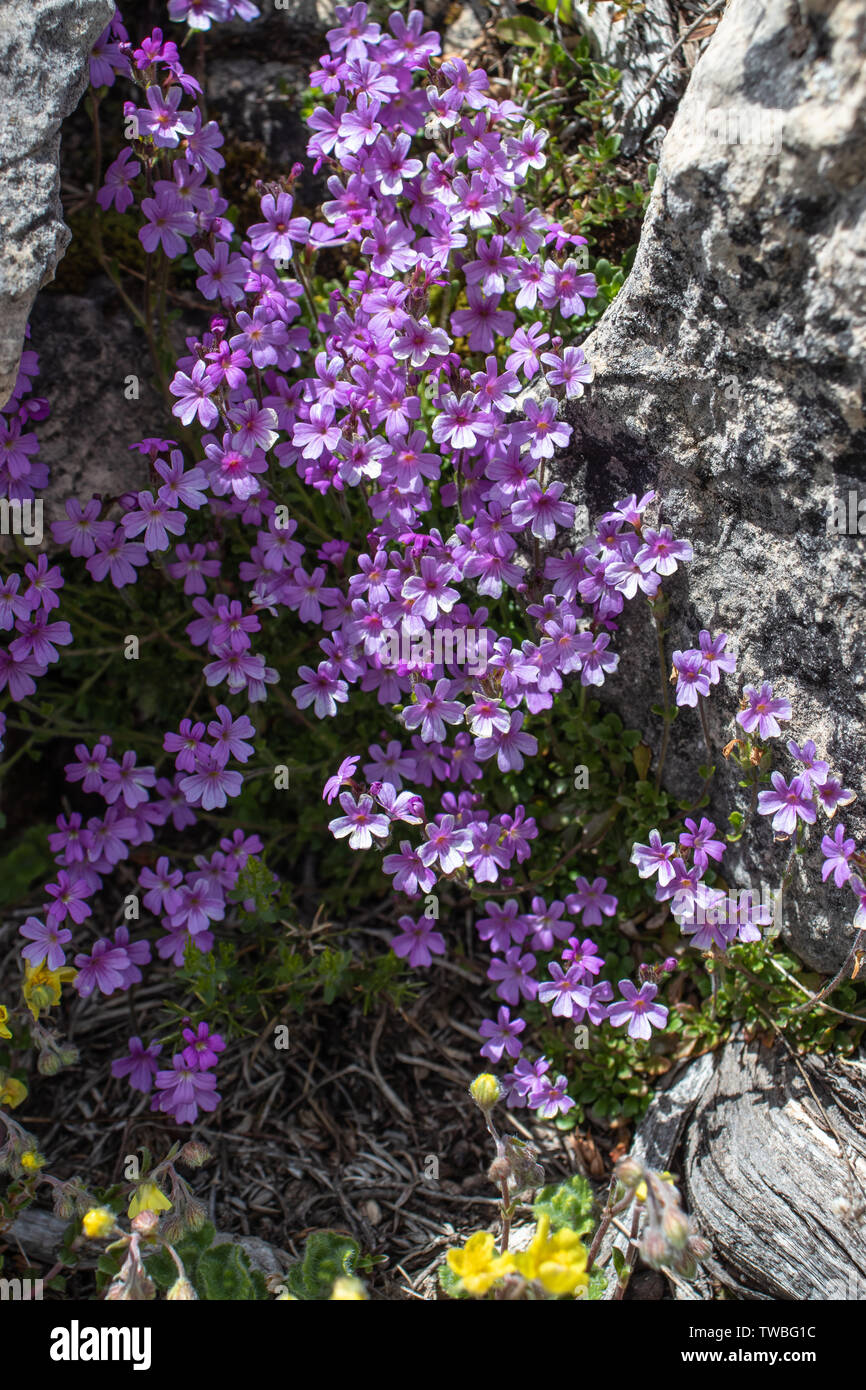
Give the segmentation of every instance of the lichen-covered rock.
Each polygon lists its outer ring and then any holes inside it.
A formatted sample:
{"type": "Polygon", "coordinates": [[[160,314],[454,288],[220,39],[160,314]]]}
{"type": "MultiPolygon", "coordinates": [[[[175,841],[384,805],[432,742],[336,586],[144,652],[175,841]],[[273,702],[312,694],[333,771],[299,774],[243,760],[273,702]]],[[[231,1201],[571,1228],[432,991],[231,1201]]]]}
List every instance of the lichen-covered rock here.
{"type": "MultiPolygon", "coordinates": [[[[567,410],[574,429],[567,473],[593,518],[626,493],[658,489],[666,522],[695,545],[695,561],[673,581],[669,649],[695,645],[700,627],[731,632],[740,647],[739,673],[712,693],[711,728],[720,772],[712,808],[723,820],[738,794],[735,770],[717,754],[730,736],[742,685],[767,679],[792,700],[794,718],[785,731],[800,742],[810,737],[860,799],[841,816],[863,843],[863,753],[866,736],[866,640],[863,538],[833,530],[835,498],[866,497],[866,432],[861,391],[866,370],[866,32],[860,0],[801,0],[797,16],[785,0],[733,0],[697,66],[663,147],[659,172],[631,276],[584,347],[597,375],[589,393],[567,410]]],[[[800,956],[828,972],[840,964],[851,942],[851,894],[822,889],[816,849],[797,867],[784,908],[785,928],[800,956]]],[[[648,615],[635,605],[619,642],[622,667],[610,691],[628,722],[661,739],[650,705],[659,699],[654,638],[648,615]]],[[[686,796],[700,788],[696,765],[705,760],[697,718],[684,709],[674,726],[665,783],[686,796]]],[[[785,856],[763,819],[737,863],[738,882],[778,884],[785,856]]]]}
{"type": "Polygon", "coordinates": [[[4,0],[0,13],[0,403],[5,403],[15,383],[28,315],[37,291],[52,278],[71,236],[62,219],[58,165],[61,121],[74,109],[88,80],[88,56],[93,44],[115,13],[113,0],[4,0]]]}
{"type": "Polygon", "coordinates": [[[148,461],[127,445],[151,435],[173,437],[176,424],[154,384],[146,343],[106,283],[102,296],[92,290],[89,298],[52,292],[39,296],[30,315],[32,342],[40,357],[39,389],[51,400],[52,414],[39,424],[40,458],[51,470],[50,486],[45,493],[45,527],[64,516],[63,504],[69,496],[83,500],[94,494],[109,498],[148,486],[148,461]]]}

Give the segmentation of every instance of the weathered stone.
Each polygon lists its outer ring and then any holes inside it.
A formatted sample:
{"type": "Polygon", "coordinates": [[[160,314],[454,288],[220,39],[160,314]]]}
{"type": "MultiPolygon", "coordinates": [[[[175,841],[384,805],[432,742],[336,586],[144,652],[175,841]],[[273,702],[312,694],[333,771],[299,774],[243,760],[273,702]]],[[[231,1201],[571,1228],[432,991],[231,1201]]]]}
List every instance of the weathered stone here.
{"type": "Polygon", "coordinates": [[[148,485],[148,460],[126,446],[144,437],[163,434],[172,438],[175,424],[153,383],[147,345],[106,282],[104,298],[47,293],[38,297],[31,314],[31,343],[40,358],[39,392],[49,397],[53,411],[49,419],[37,425],[41,460],[51,468],[50,486],[45,493],[45,526],[64,516],[63,505],[69,496],[84,500],[95,493],[107,498],[148,485]]]}
{"type": "MultiPolygon", "coordinates": [[[[721,825],[739,796],[736,770],[718,755],[728,739],[743,684],[769,679],[794,705],[785,737],[811,739],[861,801],[841,813],[848,830],[864,843],[863,756],[866,710],[863,538],[833,531],[834,500],[852,491],[866,500],[862,387],[866,365],[866,63],[866,27],[858,0],[803,0],[794,26],[787,0],[733,0],[693,75],[666,142],[632,274],[584,347],[597,375],[593,387],[567,411],[574,430],[568,474],[593,518],[626,493],[657,489],[664,521],[695,544],[695,560],[671,582],[670,651],[695,644],[700,627],[731,633],[740,650],[738,673],[713,691],[709,720],[719,772],[711,812],[721,825]]],[[[785,927],[797,951],[812,966],[829,972],[841,963],[851,942],[852,895],[822,888],[817,847],[798,865],[784,908],[785,927]]],[[[648,708],[660,699],[654,638],[645,606],[633,605],[619,640],[622,668],[609,690],[627,721],[660,738],[659,724],[648,708]]],[[[697,717],[686,708],[674,725],[664,782],[682,796],[699,791],[697,765],[706,759],[697,717]]],[[[788,847],[774,845],[768,821],[762,819],[733,864],[739,884],[779,883],[788,847]]]]}
{"type": "Polygon", "coordinates": [[[51,280],[71,236],[61,217],[59,167],[60,121],[74,109],[88,80],[88,56],[93,43],[114,15],[114,0],[5,0],[0,13],[0,403],[5,403],[15,383],[28,315],[37,291],[51,280]]]}

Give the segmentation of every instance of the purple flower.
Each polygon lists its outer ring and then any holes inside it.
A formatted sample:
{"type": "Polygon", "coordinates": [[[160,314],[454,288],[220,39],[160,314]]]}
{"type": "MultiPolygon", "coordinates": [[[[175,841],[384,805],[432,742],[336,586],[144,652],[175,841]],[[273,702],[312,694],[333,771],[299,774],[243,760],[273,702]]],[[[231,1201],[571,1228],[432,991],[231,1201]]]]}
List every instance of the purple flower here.
{"type": "Polygon", "coordinates": [[[172,1069],[156,1071],[156,1088],[162,1093],[154,1098],[151,1108],[173,1115],[177,1123],[193,1123],[197,1117],[199,1109],[209,1112],[215,1109],[221,1098],[216,1089],[216,1078],[212,1072],[200,1071],[197,1067],[186,1062],[183,1054],[175,1054],[172,1060],[172,1069]]]}
{"type": "Polygon", "coordinates": [[[557,962],[552,962],[549,968],[551,978],[541,982],[538,988],[538,998],[541,1003],[552,1004],[552,1015],[572,1018],[577,1007],[585,1010],[590,1001],[589,989],[581,982],[583,972],[579,967],[571,966],[565,972],[557,962]]]}
{"type": "Polygon", "coordinates": [[[178,417],[184,425],[188,425],[197,417],[202,429],[208,429],[218,420],[218,408],[211,398],[215,388],[208,366],[200,360],[195,362],[190,375],[179,370],[169,384],[171,394],[180,398],[172,408],[172,414],[178,417]]]}
{"type": "Polygon", "coordinates": [[[78,876],[73,878],[64,870],[59,870],[57,877],[57,882],[45,884],[45,891],[53,901],[46,908],[49,920],[53,924],[63,922],[68,915],[76,924],[80,924],[93,912],[87,900],[87,895],[92,891],[86,878],[78,876]]]}
{"type": "Polygon", "coordinates": [[[530,977],[536,963],[536,957],[529,952],[521,956],[519,946],[515,946],[506,951],[504,959],[494,958],[487,971],[488,978],[494,981],[498,981],[497,994],[510,1005],[517,1005],[522,997],[530,1001],[535,998],[538,992],[538,983],[530,977]]]}
{"type": "Polygon", "coordinates": [[[824,834],[821,845],[824,862],[822,868],[822,880],[826,881],[832,872],[837,887],[841,888],[851,877],[852,873],[849,863],[857,848],[854,839],[846,839],[844,826],[840,823],[836,825],[833,836],[824,834]]]}
{"type": "MultiPolygon", "coordinates": [[[[822,808],[829,817],[833,816],[838,807],[848,805],[856,799],[855,791],[844,787],[839,779],[829,775],[823,784],[814,786],[815,797],[822,808]]],[[[803,778],[807,783],[809,779],[803,778]]]]}
{"type": "Polygon", "coordinates": [[[674,876],[672,862],[676,852],[676,846],[674,842],[663,843],[658,829],[654,829],[650,832],[648,845],[634,844],[630,857],[630,862],[636,865],[640,878],[647,878],[656,873],[658,874],[659,883],[663,885],[670,883],[674,876]]]}
{"type": "Polygon", "coordinates": [[[511,1108],[524,1108],[528,1105],[532,1107],[537,1097],[544,1094],[546,1083],[545,1073],[550,1069],[551,1061],[545,1057],[540,1057],[533,1064],[524,1058],[520,1058],[515,1065],[514,1071],[504,1076],[504,1082],[508,1089],[507,1105],[511,1108]]]}
{"type": "Polygon", "coordinates": [[[679,836],[679,845],[693,850],[693,863],[703,872],[708,866],[710,858],[718,862],[722,860],[726,847],[724,841],[713,838],[716,833],[715,825],[702,816],[699,827],[693,819],[685,818],[686,831],[679,836]]]}
{"type": "Polygon", "coordinates": [[[611,1004],[608,1010],[608,1019],[615,1028],[628,1022],[628,1033],[630,1037],[648,1040],[651,1036],[653,1027],[660,1029],[666,1027],[668,1015],[668,1008],[653,1002],[658,991],[657,985],[646,983],[638,991],[629,980],[621,980],[618,985],[623,999],[611,1004]]]}
{"type": "Polygon", "coordinates": [[[736,668],[736,659],[733,654],[725,651],[728,638],[726,634],[722,633],[713,638],[707,630],[701,630],[699,637],[699,646],[705,670],[708,674],[711,685],[718,684],[721,672],[732,673],[736,668]]]}
{"type": "Polygon", "coordinates": [[[545,1077],[540,1080],[530,1105],[538,1115],[545,1119],[552,1119],[558,1114],[563,1114],[575,1106],[575,1102],[567,1093],[567,1078],[563,1075],[559,1075],[554,1083],[545,1077]]]}
{"type": "MultiPolygon", "coordinates": [[[[138,233],[140,241],[149,254],[153,254],[159,245],[169,259],[183,255],[187,245],[186,238],[195,232],[195,222],[193,216],[182,204],[176,193],[160,190],[154,198],[147,197],[142,200],[141,210],[147,220],[138,233]]],[[[183,423],[190,423],[184,418],[183,423]]]]}
{"type": "Polygon", "coordinates": [[[253,249],[267,251],[272,259],[291,260],[295,244],[304,244],[308,238],[310,222],[306,217],[292,217],[293,199],[288,193],[280,192],[276,199],[269,192],[261,199],[261,209],[264,221],[248,227],[248,236],[253,249]]]}
{"type": "Polygon", "coordinates": [[[435,876],[423,863],[417,850],[407,841],[401,841],[399,853],[393,853],[384,857],[382,866],[385,873],[394,875],[394,889],[411,897],[417,896],[419,892],[428,892],[435,884],[435,876]]]}
{"type": "Polygon", "coordinates": [[[682,540],[676,540],[670,527],[664,526],[658,531],[648,527],[643,533],[643,544],[635,556],[635,561],[642,571],[655,570],[659,575],[666,576],[673,574],[676,570],[678,561],[682,563],[689,562],[693,559],[693,549],[689,542],[682,540]]]}
{"type": "Polygon", "coordinates": [[[526,1022],[521,1018],[511,1019],[510,1008],[506,1005],[501,1005],[498,1010],[496,1023],[486,1018],[479,1027],[479,1035],[486,1040],[480,1050],[480,1054],[495,1064],[500,1062],[504,1054],[516,1059],[520,1054],[521,1046],[519,1035],[526,1029],[526,1022]]]}
{"type": "Polygon", "coordinates": [[[345,703],[348,698],[348,684],[339,678],[333,664],[329,662],[321,662],[315,672],[308,666],[301,666],[298,673],[304,682],[293,689],[292,695],[301,710],[314,703],[314,710],[318,718],[333,717],[337,715],[337,703],[345,703]]]}
{"type": "Polygon", "coordinates": [[[736,716],[737,721],[747,734],[752,734],[757,728],[760,739],[765,740],[772,737],[778,737],[780,733],[779,720],[789,721],[793,713],[790,701],[783,697],[773,697],[773,687],[767,682],[763,682],[759,691],[751,686],[745,687],[744,696],[748,703],[746,708],[739,711],[736,716]]]}
{"type": "Polygon", "coordinates": [[[387,817],[376,811],[372,797],[364,794],[356,801],[354,796],[348,792],[342,792],[339,798],[344,814],[329,822],[329,828],[336,839],[349,837],[349,848],[354,849],[368,849],[372,846],[373,838],[386,838],[389,832],[389,822],[387,817]]]}
{"type": "Polygon", "coordinates": [[[442,679],[437,682],[433,691],[425,684],[420,682],[414,686],[414,703],[400,711],[403,722],[408,729],[420,728],[420,734],[424,743],[443,742],[447,736],[445,727],[446,723],[453,725],[462,722],[465,708],[461,703],[447,699],[451,686],[450,680],[442,679]]]}
{"type": "Polygon", "coordinates": [[[147,866],[143,867],[139,875],[139,885],[147,890],[143,899],[144,906],[152,913],[159,914],[164,911],[169,917],[181,907],[182,897],[178,890],[182,880],[181,870],[171,870],[167,856],[162,856],[157,859],[154,870],[147,866]]]}
{"type": "MultiPolygon", "coordinates": [[[[534,459],[545,459],[552,458],[557,448],[565,447],[572,433],[571,426],[557,419],[557,402],[552,398],[547,398],[540,405],[530,397],[524,402],[524,410],[529,426],[528,438],[530,456],[534,459]]],[[[571,504],[561,504],[561,508],[568,507],[571,520],[559,524],[570,525],[574,515],[574,510],[571,504]]],[[[552,484],[549,492],[559,489],[556,494],[557,500],[564,488],[564,484],[552,484]]]]}
{"type": "Polygon", "coordinates": [[[119,155],[108,167],[105,173],[103,187],[97,192],[97,200],[105,212],[113,205],[119,213],[123,213],[135,200],[130,186],[137,178],[141,170],[141,164],[133,159],[128,148],[124,147],[119,155]]]}
{"type": "Polygon", "coordinates": [[[206,812],[225,807],[228,798],[238,796],[241,792],[243,780],[241,774],[226,767],[222,758],[214,749],[202,748],[197,756],[195,771],[180,780],[179,786],[190,805],[199,806],[206,812]]]}
{"type": "Polygon", "coordinates": [[[328,804],[332,804],[341,787],[351,781],[360,760],[360,755],[354,755],[343,759],[336,774],[326,781],[322,795],[322,800],[327,800],[328,804]]]}
{"type": "Polygon", "coordinates": [[[432,868],[438,859],[443,874],[450,874],[460,867],[472,850],[472,836],[467,830],[455,826],[455,818],[451,815],[442,815],[438,824],[432,823],[425,825],[424,830],[428,841],[419,848],[419,856],[425,867],[432,868]]]}
{"type": "MultiPolygon", "coordinates": [[[[168,921],[173,931],[183,928],[193,937],[206,934],[210,922],[223,920],[225,913],[225,905],[222,895],[208,884],[204,877],[198,877],[191,883],[184,883],[180,890],[180,904],[176,910],[168,914],[168,921]]],[[[207,949],[203,944],[201,949],[207,949]]]]}
{"type": "Polygon", "coordinates": [[[219,1053],[225,1049],[225,1042],[218,1033],[212,1033],[207,1022],[200,1022],[195,1030],[190,1027],[183,1028],[182,1036],[187,1045],[183,1050],[181,1055],[185,1064],[203,1071],[216,1066],[219,1053]]]}
{"type": "Polygon", "coordinates": [[[710,677],[703,664],[703,657],[700,651],[692,649],[687,651],[675,650],[672,657],[672,663],[677,676],[676,701],[677,706],[697,706],[699,696],[708,697],[710,692],[710,677]]]}
{"type": "Polygon", "coordinates": [[[179,86],[172,86],[165,94],[159,84],[152,84],[146,91],[147,108],[138,108],[135,113],[140,133],[151,136],[157,148],[168,148],[177,146],[181,137],[192,133],[194,121],[191,113],[177,110],[184,94],[179,86]]]}
{"type": "Polygon", "coordinates": [[[617,897],[606,893],[607,881],[604,877],[596,877],[591,886],[585,877],[579,876],[576,880],[576,891],[566,897],[566,904],[570,913],[581,912],[584,927],[602,925],[602,915],[611,916],[615,913],[617,906],[617,897]]]}
{"type": "Polygon", "coordinates": [[[490,737],[477,739],[475,746],[476,755],[479,761],[486,761],[496,755],[497,765],[502,772],[523,770],[524,762],[523,753],[532,756],[538,751],[537,738],[522,731],[524,715],[519,711],[514,711],[511,715],[508,731],[503,732],[497,727],[490,737]]]}
{"type": "Polygon", "coordinates": [[[113,945],[107,938],[102,938],[95,943],[90,956],[81,953],[74,957],[74,963],[79,972],[74,981],[74,986],[81,997],[86,998],[96,989],[108,996],[117,989],[125,988],[124,978],[130,964],[125,948],[113,945]]]}
{"type": "Polygon", "coordinates": [[[813,740],[807,740],[801,748],[794,740],[789,740],[787,744],[788,751],[793,758],[802,764],[804,770],[802,774],[807,782],[819,787],[825,783],[829,775],[829,765],[826,761],[818,760],[816,746],[813,740]]]}
{"type": "Polygon", "coordinates": [[[20,934],[30,939],[30,943],[23,948],[21,954],[33,968],[45,962],[49,970],[56,971],[65,964],[66,958],[63,948],[72,938],[71,930],[59,926],[56,920],[49,919],[48,923],[44,924],[34,917],[30,915],[19,929],[20,934]]]}
{"type": "Polygon", "coordinates": [[[152,1090],[153,1078],[158,1069],[157,1059],[162,1049],[161,1044],[152,1041],[146,1049],[140,1037],[134,1036],[129,1039],[127,1057],[116,1059],[111,1064],[112,1075],[117,1078],[128,1076],[130,1087],[146,1094],[152,1090]]]}
{"type": "Polygon", "coordinates": [[[589,938],[585,938],[582,942],[576,937],[570,937],[562,953],[562,958],[570,968],[579,971],[576,979],[581,980],[591,979],[595,975],[599,974],[604,965],[604,960],[598,953],[598,949],[595,943],[589,938]]]}
{"type": "Polygon", "coordinates": [[[527,483],[523,496],[511,504],[511,518],[521,530],[528,524],[532,534],[539,539],[549,541],[555,537],[557,527],[569,527],[574,523],[574,505],[560,501],[564,488],[563,483],[553,481],[545,491],[536,480],[532,479],[527,483]]]}
{"type": "Polygon", "coordinates": [[[792,835],[796,829],[798,817],[808,824],[814,823],[816,818],[816,806],[811,796],[808,778],[801,776],[793,777],[789,785],[780,772],[775,770],[771,775],[772,789],[760,792],[758,798],[758,812],[763,815],[773,815],[772,829],[779,834],[792,835]]]}
{"type": "Polygon", "coordinates": [[[408,916],[401,916],[397,922],[403,932],[390,940],[391,949],[400,957],[408,957],[408,964],[414,968],[431,966],[433,955],[443,955],[445,951],[444,937],[435,930],[435,919],[423,916],[416,920],[408,916]]]}

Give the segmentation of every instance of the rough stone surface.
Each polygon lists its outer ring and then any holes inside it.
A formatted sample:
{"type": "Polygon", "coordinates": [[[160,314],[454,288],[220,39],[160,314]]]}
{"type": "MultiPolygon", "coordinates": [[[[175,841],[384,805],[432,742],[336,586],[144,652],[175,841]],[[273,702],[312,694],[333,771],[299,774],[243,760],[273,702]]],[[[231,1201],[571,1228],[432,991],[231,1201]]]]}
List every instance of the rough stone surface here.
{"type": "Polygon", "coordinates": [[[50,486],[46,493],[45,525],[64,516],[63,503],[72,496],[83,499],[95,493],[107,498],[147,485],[148,461],[126,446],[142,437],[156,435],[173,436],[173,421],[151,379],[152,373],[146,344],[107,284],[102,298],[51,293],[38,297],[31,315],[32,340],[40,355],[39,387],[51,398],[52,415],[38,426],[41,460],[51,468],[50,486]],[[130,398],[135,388],[127,377],[138,375],[138,399],[130,398]]]}
{"type": "MultiPolygon", "coordinates": [[[[859,0],[801,0],[802,21],[793,22],[787,0],[733,0],[697,66],[664,145],[659,172],[631,276],[584,346],[597,374],[589,393],[567,412],[574,429],[567,473],[592,519],[626,493],[658,489],[666,522],[695,545],[695,561],[672,582],[669,649],[695,645],[700,627],[730,632],[740,648],[739,673],[712,694],[711,731],[720,769],[712,809],[723,824],[738,795],[735,769],[717,755],[731,734],[742,684],[770,680],[793,704],[794,718],[784,733],[800,742],[810,737],[860,799],[841,816],[862,844],[866,710],[863,538],[830,530],[834,500],[853,491],[866,499],[862,386],[866,364],[866,23],[859,0]]],[[[827,973],[841,964],[851,942],[851,895],[821,888],[818,846],[799,863],[784,908],[785,928],[800,956],[827,973]]],[[[658,748],[661,730],[649,707],[660,699],[654,641],[646,609],[634,605],[619,641],[622,668],[610,691],[630,725],[644,728],[658,748]]],[[[705,759],[697,717],[685,709],[675,723],[664,781],[681,796],[699,790],[697,765],[705,759]]],[[[735,866],[738,883],[779,885],[786,852],[762,819],[735,866]]]]}
{"type": "Polygon", "coordinates": [[[70,234],[62,219],[58,169],[61,120],[74,109],[87,82],[89,50],[114,13],[114,0],[5,0],[0,11],[0,403],[5,403],[14,385],[28,317],[36,292],[54,276],[55,269],[69,242],[70,234]]]}
{"type": "Polygon", "coordinates": [[[774,1299],[828,1301],[866,1298],[866,1245],[861,1214],[866,1180],[863,1096],[864,1064],[807,1057],[800,1066],[783,1047],[734,1040],[715,1055],[712,1078],[704,1088],[686,1132],[683,1156],[688,1210],[712,1244],[716,1257],[746,1284],[769,1293],[774,1299]]]}
{"type": "MultiPolygon", "coordinates": [[[[796,1060],[781,1042],[769,1047],[738,1034],[717,1051],[691,1062],[667,1090],[657,1093],[636,1134],[631,1152],[647,1166],[680,1174],[684,1207],[713,1249],[694,1284],[675,1283],[676,1298],[714,1298],[710,1278],[743,1299],[846,1300],[866,1298],[866,1250],[861,1213],[866,1183],[866,1143],[863,1136],[864,1061],[807,1056],[796,1060]]],[[[614,1244],[625,1254],[628,1239],[618,1232],[602,1245],[602,1263],[614,1244]]]]}

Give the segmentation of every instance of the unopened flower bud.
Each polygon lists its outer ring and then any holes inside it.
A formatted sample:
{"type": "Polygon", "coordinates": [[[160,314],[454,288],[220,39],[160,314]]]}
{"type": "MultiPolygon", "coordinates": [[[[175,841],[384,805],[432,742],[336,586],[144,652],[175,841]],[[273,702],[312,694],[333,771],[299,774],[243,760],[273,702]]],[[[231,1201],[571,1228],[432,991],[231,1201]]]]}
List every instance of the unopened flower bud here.
{"type": "Polygon", "coordinates": [[[40,1075],[51,1077],[56,1075],[61,1070],[61,1062],[59,1057],[53,1051],[45,1051],[40,1053],[37,1062],[37,1068],[40,1075]]]}
{"type": "Polygon", "coordinates": [[[660,1231],[656,1229],[648,1232],[640,1246],[640,1253],[646,1264],[655,1269],[660,1268],[669,1256],[668,1248],[664,1237],[660,1231]]]}
{"type": "Polygon", "coordinates": [[[179,1277],[171,1287],[166,1296],[168,1301],[198,1301],[198,1296],[193,1286],[187,1278],[183,1277],[179,1277]]]}
{"type": "Polygon", "coordinates": [[[662,970],[666,973],[672,973],[677,969],[678,965],[677,959],[673,956],[666,958],[662,965],[662,970]]]}
{"type": "Polygon", "coordinates": [[[367,1297],[366,1291],[362,1281],[354,1277],[342,1276],[335,1281],[329,1301],[366,1301],[367,1297]]]}
{"type": "Polygon", "coordinates": [[[685,1247],[689,1234],[689,1225],[685,1214],[677,1208],[671,1206],[665,1211],[662,1222],[662,1227],[666,1240],[671,1248],[678,1249],[685,1247]]]}
{"type": "Polygon", "coordinates": [[[206,1146],[196,1141],[189,1141],[183,1145],[178,1154],[177,1161],[188,1167],[195,1168],[202,1166],[211,1156],[206,1146]]]}
{"type": "Polygon", "coordinates": [[[498,1103],[503,1093],[502,1087],[499,1081],[493,1074],[484,1073],[478,1075],[471,1084],[469,1090],[471,1097],[484,1112],[489,1111],[498,1103]]]}
{"type": "Polygon", "coordinates": [[[642,1164],[630,1156],[625,1156],[616,1164],[615,1173],[618,1180],[629,1190],[634,1190],[642,1180],[643,1174],[642,1164]]]}
{"type": "Polygon", "coordinates": [[[132,1229],[142,1236],[147,1237],[153,1236],[156,1232],[159,1226],[159,1217],[153,1210],[145,1209],[140,1212],[132,1219],[131,1223],[132,1229]]]}

